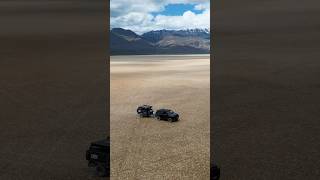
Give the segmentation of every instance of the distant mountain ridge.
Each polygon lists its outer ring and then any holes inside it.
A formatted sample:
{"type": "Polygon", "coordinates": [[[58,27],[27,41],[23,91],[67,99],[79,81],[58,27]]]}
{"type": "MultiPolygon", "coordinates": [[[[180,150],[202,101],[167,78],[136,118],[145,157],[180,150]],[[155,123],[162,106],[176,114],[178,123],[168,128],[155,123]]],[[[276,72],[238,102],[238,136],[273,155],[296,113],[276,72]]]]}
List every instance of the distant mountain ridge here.
{"type": "Polygon", "coordinates": [[[210,49],[210,31],[207,29],[199,29],[177,30],[160,30],[152,31],[139,35],[130,30],[119,28],[113,28],[110,32],[110,49],[112,55],[116,55],[155,54],[194,54],[209,53],[210,49]]]}

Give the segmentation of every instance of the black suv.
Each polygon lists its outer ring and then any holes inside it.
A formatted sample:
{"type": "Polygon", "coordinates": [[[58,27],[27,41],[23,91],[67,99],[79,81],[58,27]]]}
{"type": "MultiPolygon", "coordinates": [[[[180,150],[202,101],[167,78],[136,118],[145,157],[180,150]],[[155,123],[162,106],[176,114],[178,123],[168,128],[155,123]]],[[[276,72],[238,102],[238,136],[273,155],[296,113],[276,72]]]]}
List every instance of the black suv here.
{"type": "Polygon", "coordinates": [[[220,176],[220,169],[217,165],[213,163],[210,168],[210,179],[213,180],[219,180],[220,176]]]}
{"type": "Polygon", "coordinates": [[[103,177],[110,176],[110,138],[108,138],[106,139],[94,142],[92,142],[89,148],[90,149],[86,151],[86,160],[88,160],[88,166],[91,167],[95,167],[98,175],[99,176],[103,177]]]}
{"type": "Polygon", "coordinates": [[[174,122],[179,120],[179,115],[173,111],[169,109],[160,109],[156,111],[155,116],[158,120],[166,120],[170,122],[174,122]]]}
{"type": "Polygon", "coordinates": [[[141,105],[143,106],[139,106],[137,109],[137,113],[141,116],[139,117],[149,117],[153,116],[153,111],[152,106],[148,105],[141,105]]]}

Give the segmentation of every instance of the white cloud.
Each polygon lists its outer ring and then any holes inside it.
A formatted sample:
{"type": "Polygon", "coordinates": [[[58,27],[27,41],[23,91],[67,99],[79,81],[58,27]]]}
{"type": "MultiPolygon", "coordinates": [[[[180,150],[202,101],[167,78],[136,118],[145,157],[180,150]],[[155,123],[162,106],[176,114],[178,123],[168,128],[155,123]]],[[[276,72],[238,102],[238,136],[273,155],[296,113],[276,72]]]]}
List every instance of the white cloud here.
{"type": "Polygon", "coordinates": [[[111,27],[119,27],[132,30],[139,34],[152,30],[167,29],[177,30],[179,29],[210,28],[210,11],[209,0],[111,0],[110,4],[111,12],[111,27]],[[159,12],[164,10],[165,6],[169,4],[176,4],[179,3],[190,3],[195,5],[195,9],[203,11],[202,13],[196,14],[191,11],[186,11],[180,16],[152,15],[151,12],[159,12]]]}
{"type": "Polygon", "coordinates": [[[210,9],[210,3],[203,3],[195,5],[195,8],[193,9],[198,10],[203,10],[210,9]]]}
{"type": "Polygon", "coordinates": [[[110,3],[111,15],[112,17],[116,17],[125,15],[129,13],[136,12],[144,13],[157,12],[163,10],[166,4],[165,0],[111,0],[110,3]]]}

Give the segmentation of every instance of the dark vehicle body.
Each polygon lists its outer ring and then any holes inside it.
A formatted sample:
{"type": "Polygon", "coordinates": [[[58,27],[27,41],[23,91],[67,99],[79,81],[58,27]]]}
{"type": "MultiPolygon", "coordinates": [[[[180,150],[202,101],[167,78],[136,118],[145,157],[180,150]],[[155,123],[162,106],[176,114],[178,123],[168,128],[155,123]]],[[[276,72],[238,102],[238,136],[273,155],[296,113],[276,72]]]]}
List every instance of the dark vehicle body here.
{"type": "Polygon", "coordinates": [[[137,109],[137,113],[141,116],[139,117],[149,117],[153,116],[153,111],[152,106],[148,105],[141,105],[143,106],[139,106],[137,109]]]}
{"type": "Polygon", "coordinates": [[[213,180],[219,180],[220,176],[220,169],[216,164],[212,164],[210,168],[210,179],[213,180]]]}
{"type": "Polygon", "coordinates": [[[95,167],[97,172],[98,176],[105,177],[110,175],[110,138],[108,138],[106,139],[94,142],[92,142],[89,148],[86,152],[86,160],[88,160],[88,166],[91,167],[95,167]]]}
{"type": "Polygon", "coordinates": [[[178,114],[173,111],[169,109],[160,109],[156,111],[155,116],[158,120],[166,120],[170,122],[174,122],[179,120],[179,114],[178,114]]]}

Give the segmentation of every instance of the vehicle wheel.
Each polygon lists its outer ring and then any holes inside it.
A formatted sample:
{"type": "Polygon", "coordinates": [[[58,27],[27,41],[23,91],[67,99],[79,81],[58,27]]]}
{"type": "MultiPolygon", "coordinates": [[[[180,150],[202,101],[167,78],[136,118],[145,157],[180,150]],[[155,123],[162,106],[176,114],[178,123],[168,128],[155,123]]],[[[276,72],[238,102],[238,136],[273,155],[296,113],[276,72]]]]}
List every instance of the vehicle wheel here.
{"type": "Polygon", "coordinates": [[[97,173],[99,177],[103,177],[107,176],[107,169],[102,165],[98,165],[96,168],[97,173]]]}
{"type": "Polygon", "coordinates": [[[170,122],[173,122],[172,118],[168,118],[169,123],[170,122]]]}
{"type": "Polygon", "coordinates": [[[156,120],[160,120],[160,116],[155,117],[158,119],[156,120]]]}

